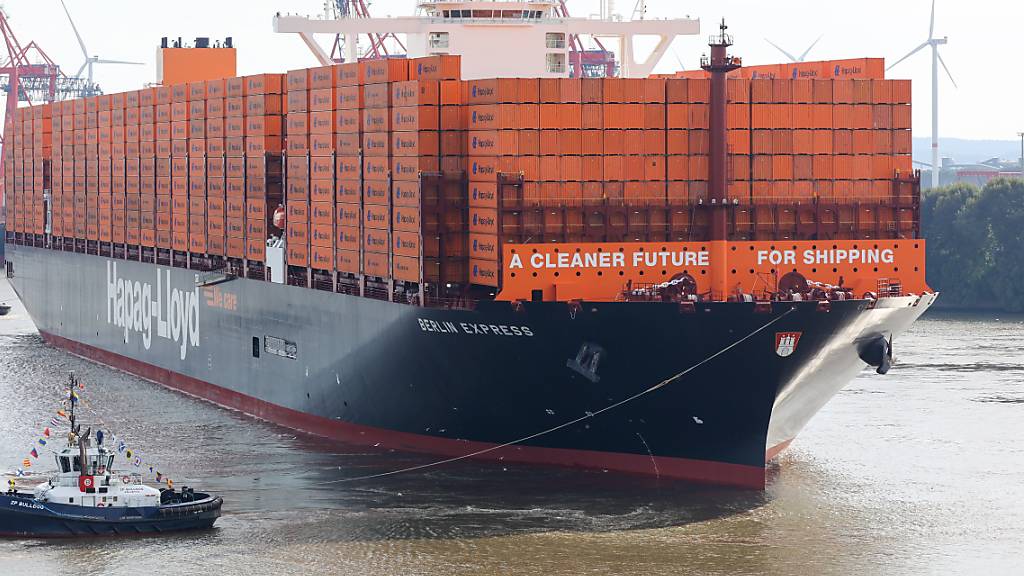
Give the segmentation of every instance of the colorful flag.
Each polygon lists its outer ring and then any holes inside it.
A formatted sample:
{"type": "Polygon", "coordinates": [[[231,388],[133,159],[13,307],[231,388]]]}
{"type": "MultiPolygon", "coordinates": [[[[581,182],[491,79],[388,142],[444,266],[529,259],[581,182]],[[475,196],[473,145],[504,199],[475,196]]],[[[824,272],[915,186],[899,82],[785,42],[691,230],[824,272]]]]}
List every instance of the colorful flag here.
{"type": "Polygon", "coordinates": [[[153,467],[151,466],[149,466],[149,473],[151,473],[151,475],[154,471],[153,467]]]}
{"type": "Polygon", "coordinates": [[[32,464],[31,460],[27,458],[23,460],[22,465],[23,463],[23,468],[30,468],[32,464]]]}
{"type": "Polygon", "coordinates": [[[123,441],[119,441],[118,444],[118,448],[117,448],[119,453],[124,453],[126,449],[126,445],[123,441]]]}
{"type": "Polygon", "coordinates": [[[45,439],[44,438],[40,438],[38,441],[38,442],[41,446],[45,446],[47,443],[45,439]]]}
{"type": "Polygon", "coordinates": [[[126,451],[125,455],[126,459],[131,460],[133,456],[133,453],[130,449],[126,451]]]}
{"type": "Polygon", "coordinates": [[[38,458],[38,453],[36,449],[34,447],[29,454],[34,458],[38,458]]]}
{"type": "Polygon", "coordinates": [[[80,390],[84,390],[85,387],[84,382],[79,381],[78,383],[78,387],[80,390]]]}
{"type": "Polygon", "coordinates": [[[66,418],[67,416],[66,412],[62,409],[60,409],[57,411],[57,415],[61,416],[66,418]]]}
{"type": "Polygon", "coordinates": [[[59,419],[55,417],[53,417],[50,422],[51,426],[58,427],[61,423],[59,419]]]}
{"type": "Polygon", "coordinates": [[[163,476],[158,470],[156,473],[156,480],[157,482],[161,482],[163,478],[163,476]]]}
{"type": "Polygon", "coordinates": [[[49,437],[51,434],[50,428],[49,427],[45,427],[43,432],[45,437],[49,437]]]}
{"type": "Polygon", "coordinates": [[[169,477],[166,481],[166,483],[169,489],[173,489],[173,482],[169,477]]]}
{"type": "Polygon", "coordinates": [[[20,468],[16,470],[16,476],[18,477],[22,477],[25,475],[25,471],[21,468],[20,468]]]}
{"type": "Polygon", "coordinates": [[[142,465],[141,457],[136,457],[134,461],[133,462],[134,466],[139,467],[142,465]]]}
{"type": "Polygon", "coordinates": [[[74,403],[80,400],[80,399],[76,391],[72,390],[71,393],[71,402],[74,403]]]}

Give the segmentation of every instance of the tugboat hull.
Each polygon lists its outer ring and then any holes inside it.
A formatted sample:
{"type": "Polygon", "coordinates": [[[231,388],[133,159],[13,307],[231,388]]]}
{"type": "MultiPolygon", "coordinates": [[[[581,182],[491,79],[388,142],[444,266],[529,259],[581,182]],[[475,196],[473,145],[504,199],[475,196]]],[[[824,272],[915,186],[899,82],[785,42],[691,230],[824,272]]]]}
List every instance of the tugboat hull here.
{"type": "Polygon", "coordinates": [[[88,507],[41,502],[27,496],[0,495],[0,536],[24,538],[44,538],[152,534],[211,528],[220,514],[222,502],[221,497],[210,497],[194,502],[170,506],[136,507],[88,507]]]}

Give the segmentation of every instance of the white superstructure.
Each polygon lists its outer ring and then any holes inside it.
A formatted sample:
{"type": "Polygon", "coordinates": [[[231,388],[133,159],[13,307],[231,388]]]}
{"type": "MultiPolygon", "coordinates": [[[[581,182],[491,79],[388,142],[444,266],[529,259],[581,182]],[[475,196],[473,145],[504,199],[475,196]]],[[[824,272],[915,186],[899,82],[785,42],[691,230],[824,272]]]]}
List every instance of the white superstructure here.
{"type": "Polygon", "coordinates": [[[626,21],[610,17],[598,18],[561,17],[556,10],[560,3],[553,0],[424,0],[418,3],[418,16],[386,18],[361,18],[315,19],[303,16],[277,15],[274,19],[274,32],[298,34],[324,66],[334,62],[314,38],[314,34],[342,34],[345,38],[345,61],[354,62],[357,58],[357,38],[359,34],[390,33],[405,35],[409,58],[451,53],[461,55],[462,77],[466,79],[504,77],[569,77],[570,35],[583,35],[617,42],[621,77],[648,77],[676,36],[700,34],[700,20],[685,18],[654,20],[642,19],[626,21]],[[634,41],[639,37],[651,37],[655,43],[653,49],[645,59],[637,60],[634,41]]]}
{"type": "Polygon", "coordinates": [[[50,502],[83,507],[147,507],[160,505],[160,490],[143,484],[138,474],[119,473],[112,470],[115,453],[101,445],[93,447],[87,439],[85,450],[85,465],[83,469],[81,457],[83,450],[78,447],[76,437],[70,437],[68,444],[54,456],[58,472],[47,481],[34,487],[33,498],[42,503],[50,502]]]}

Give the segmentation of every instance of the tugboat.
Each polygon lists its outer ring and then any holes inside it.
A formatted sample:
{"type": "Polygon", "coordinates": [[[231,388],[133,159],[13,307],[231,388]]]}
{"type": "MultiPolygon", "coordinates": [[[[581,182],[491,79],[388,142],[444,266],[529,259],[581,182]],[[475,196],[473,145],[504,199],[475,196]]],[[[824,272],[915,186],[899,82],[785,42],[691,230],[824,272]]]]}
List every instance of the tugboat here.
{"type": "MultiPolygon", "coordinates": [[[[75,403],[73,399],[70,404],[69,417],[71,428],[67,436],[67,445],[54,455],[59,472],[29,493],[19,492],[12,478],[6,492],[0,495],[0,537],[63,537],[159,533],[211,528],[220,514],[223,501],[220,497],[197,492],[187,486],[176,491],[172,485],[162,489],[144,485],[139,474],[116,473],[113,469],[115,452],[103,446],[103,433],[91,434],[91,427],[83,434],[75,420],[74,409],[75,403]]],[[[72,376],[72,391],[75,382],[72,376]]]]}

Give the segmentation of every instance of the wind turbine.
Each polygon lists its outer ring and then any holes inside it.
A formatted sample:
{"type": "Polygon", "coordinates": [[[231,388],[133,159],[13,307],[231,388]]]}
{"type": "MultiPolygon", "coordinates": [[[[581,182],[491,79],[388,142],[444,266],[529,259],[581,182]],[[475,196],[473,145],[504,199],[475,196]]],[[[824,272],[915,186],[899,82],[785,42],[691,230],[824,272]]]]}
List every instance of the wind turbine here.
{"type": "Polygon", "coordinates": [[[807,55],[821,39],[823,35],[819,35],[819,37],[797,58],[770,40],[765,37],[765,41],[782,53],[794,63],[804,62],[807,55]]]}
{"type": "Polygon", "coordinates": [[[94,85],[93,64],[112,64],[135,65],[142,65],[145,63],[139,62],[112,60],[101,59],[97,56],[90,56],[82,38],[66,6],[64,0],[61,1],[62,6],[68,18],[85,58],[84,62],[76,74],[76,77],[81,78],[84,71],[88,68],[88,81],[90,85],[94,85]]]}
{"type": "Polygon", "coordinates": [[[948,37],[934,38],[935,0],[932,0],[931,14],[928,39],[894,63],[887,67],[887,70],[891,69],[924,48],[930,46],[932,50],[932,138],[931,146],[932,154],[931,184],[933,188],[939,187],[939,174],[940,170],[939,157],[938,124],[938,67],[940,63],[955,88],[957,85],[944,61],[938,51],[939,46],[947,44],[948,37]]]}

